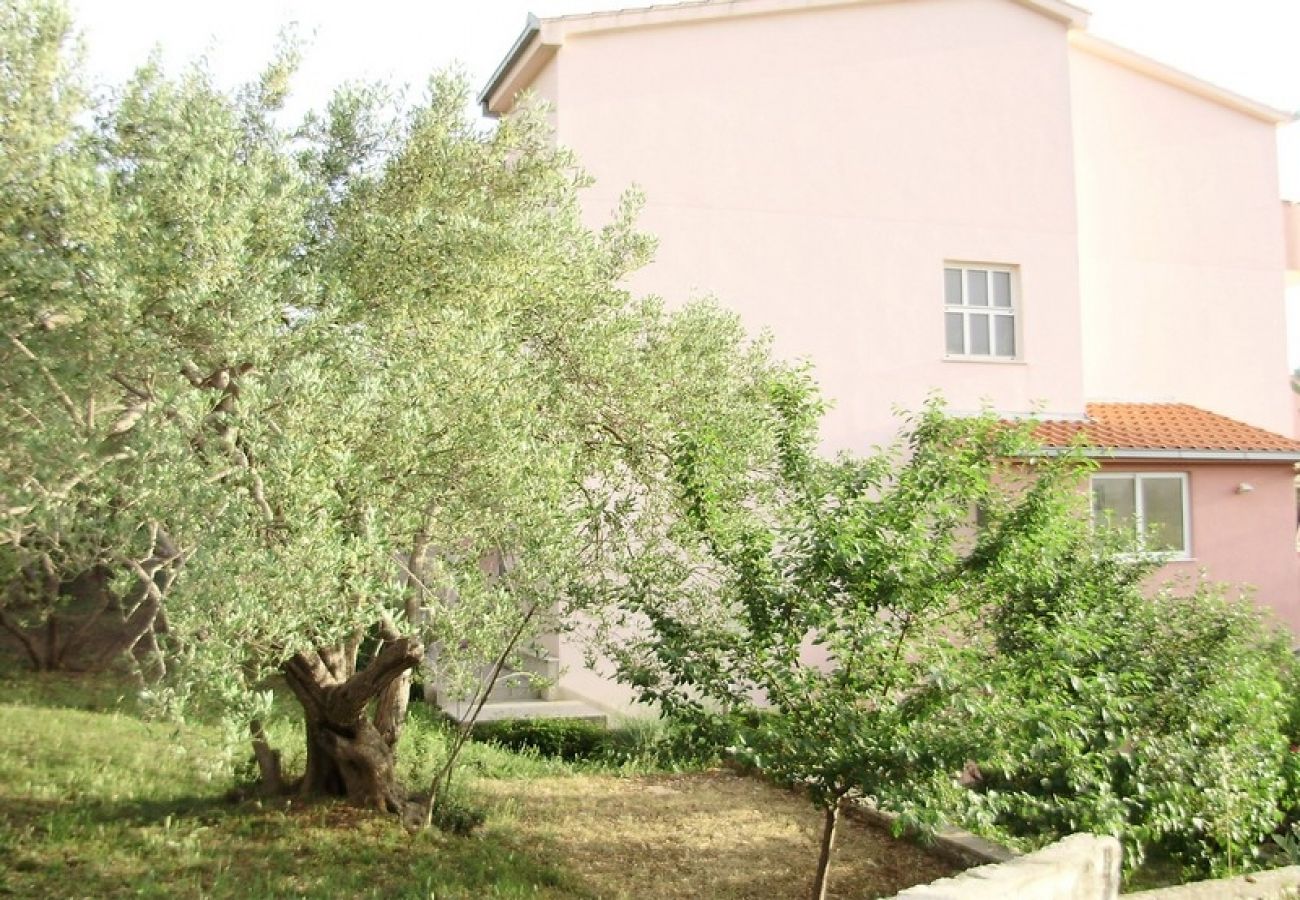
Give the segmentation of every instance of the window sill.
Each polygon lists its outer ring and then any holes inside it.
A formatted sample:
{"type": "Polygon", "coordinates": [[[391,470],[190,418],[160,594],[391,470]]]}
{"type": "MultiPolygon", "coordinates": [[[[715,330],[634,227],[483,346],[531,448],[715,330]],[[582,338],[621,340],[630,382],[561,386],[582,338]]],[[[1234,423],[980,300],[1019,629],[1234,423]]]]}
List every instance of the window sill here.
{"type": "Polygon", "coordinates": [[[1155,562],[1163,565],[1189,563],[1197,563],[1197,557],[1154,553],[1136,553],[1132,554],[1119,554],[1119,558],[1134,562],[1155,562]]]}
{"type": "Polygon", "coordinates": [[[1020,358],[987,357],[975,356],[946,356],[942,357],[942,362],[953,363],[1023,366],[1027,365],[1026,361],[1020,358]]]}

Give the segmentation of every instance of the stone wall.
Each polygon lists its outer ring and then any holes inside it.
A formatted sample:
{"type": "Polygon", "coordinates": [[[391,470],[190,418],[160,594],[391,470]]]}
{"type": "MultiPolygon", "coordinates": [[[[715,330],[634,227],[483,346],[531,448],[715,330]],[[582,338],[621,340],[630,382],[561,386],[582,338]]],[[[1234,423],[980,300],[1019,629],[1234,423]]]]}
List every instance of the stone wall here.
{"type": "Polygon", "coordinates": [[[897,895],[895,900],[1028,900],[1113,900],[1119,895],[1121,850],[1117,839],[1086,834],[1075,834],[1034,853],[1006,862],[977,867],[956,876],[909,889],[897,895]]]}
{"type": "Polygon", "coordinates": [[[1255,873],[1234,878],[1189,884],[1134,893],[1126,896],[1138,900],[1292,900],[1300,897],[1300,866],[1291,866],[1285,868],[1255,873]]]}

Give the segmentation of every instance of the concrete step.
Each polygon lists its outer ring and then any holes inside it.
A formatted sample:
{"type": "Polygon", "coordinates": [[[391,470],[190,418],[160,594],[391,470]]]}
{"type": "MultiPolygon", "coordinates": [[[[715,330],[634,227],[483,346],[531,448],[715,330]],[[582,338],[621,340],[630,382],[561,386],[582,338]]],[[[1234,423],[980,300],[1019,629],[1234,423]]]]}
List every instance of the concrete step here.
{"type": "Polygon", "coordinates": [[[512,671],[504,671],[494,682],[488,694],[488,703],[507,702],[514,702],[541,699],[541,695],[529,673],[512,671]]]}
{"type": "MultiPolygon", "coordinates": [[[[537,719],[548,718],[581,720],[606,725],[608,720],[604,712],[579,701],[520,700],[516,701],[492,702],[485,704],[477,721],[484,722],[512,719],[537,719]]],[[[459,722],[473,710],[468,703],[449,701],[439,703],[440,708],[448,715],[459,722]]]]}

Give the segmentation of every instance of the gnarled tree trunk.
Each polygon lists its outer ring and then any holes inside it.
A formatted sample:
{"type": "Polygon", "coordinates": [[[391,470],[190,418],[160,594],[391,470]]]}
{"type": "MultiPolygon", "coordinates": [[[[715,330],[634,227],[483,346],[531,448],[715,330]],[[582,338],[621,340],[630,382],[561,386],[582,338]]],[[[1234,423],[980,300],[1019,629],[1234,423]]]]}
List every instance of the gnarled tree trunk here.
{"type": "Polygon", "coordinates": [[[399,637],[390,631],[383,647],[362,671],[353,671],[354,659],[344,648],[297,654],[282,667],[286,680],[304,710],[307,744],[307,767],[299,788],[300,795],[340,797],[357,806],[390,812],[402,812],[403,797],[394,775],[394,749],[369,716],[371,702],[380,697],[393,682],[420,663],[424,646],[410,637],[399,637]]]}

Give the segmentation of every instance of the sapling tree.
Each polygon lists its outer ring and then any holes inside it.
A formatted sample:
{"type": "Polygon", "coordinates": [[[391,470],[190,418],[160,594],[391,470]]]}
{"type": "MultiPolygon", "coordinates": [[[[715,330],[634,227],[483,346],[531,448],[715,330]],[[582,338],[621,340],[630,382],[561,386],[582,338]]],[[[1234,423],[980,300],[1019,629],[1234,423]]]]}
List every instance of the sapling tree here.
{"type": "Polygon", "coordinates": [[[685,551],[716,562],[690,574],[681,592],[695,600],[673,603],[629,591],[622,605],[633,613],[622,641],[613,646],[623,679],[674,718],[744,721],[733,736],[735,755],[769,775],[805,789],[825,815],[813,896],[823,898],[841,807],[849,799],[864,797],[901,806],[911,806],[919,784],[952,778],[968,756],[958,725],[971,655],[982,645],[979,623],[993,573],[1043,539],[1058,517],[1078,513],[1079,462],[1070,456],[1034,459],[1025,455],[1033,446],[1024,428],[1009,427],[991,417],[952,418],[934,403],[910,420],[900,445],[864,459],[823,460],[817,453],[818,402],[803,379],[788,378],[776,384],[768,417],[756,427],[768,429],[778,450],[776,468],[753,472],[749,481],[716,478],[715,466],[735,472],[726,447],[703,431],[683,436],[676,446],[675,469],[687,515],[674,537],[685,551]]]}

